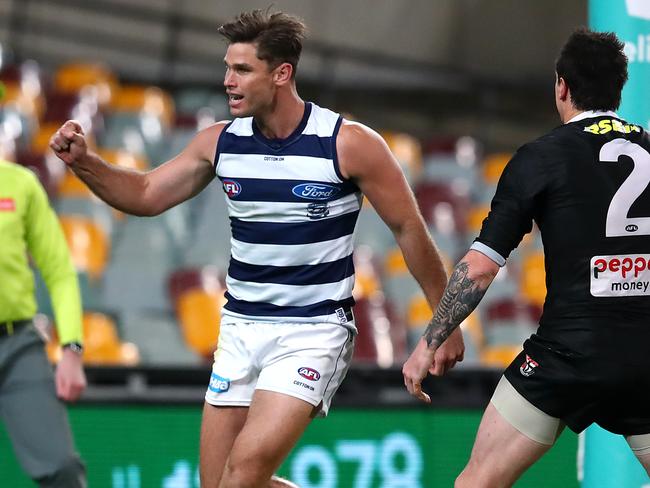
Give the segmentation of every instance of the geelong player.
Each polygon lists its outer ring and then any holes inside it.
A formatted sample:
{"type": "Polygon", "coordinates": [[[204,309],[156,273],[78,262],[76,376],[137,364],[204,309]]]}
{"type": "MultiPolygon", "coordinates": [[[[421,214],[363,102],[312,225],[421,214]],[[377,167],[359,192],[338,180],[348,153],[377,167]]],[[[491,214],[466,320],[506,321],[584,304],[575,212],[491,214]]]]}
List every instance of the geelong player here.
{"type": "MultiPolygon", "coordinates": [[[[216,124],[198,133],[180,155],[148,173],[138,173],[107,164],[88,148],[79,124],[68,120],[51,139],[51,148],[102,200],[123,211],[138,215],[156,215],[202,191],[215,176],[220,178],[228,204],[232,230],[231,259],[227,279],[227,303],[223,309],[219,343],[204,407],[201,434],[200,473],[203,487],[239,487],[290,486],[272,476],[315,415],[326,415],[333,396],[349,368],[356,329],[352,312],[354,275],[352,256],[353,233],[363,193],[394,233],[408,265],[432,305],[437,304],[446,283],[445,271],[400,168],[380,135],[365,126],[344,120],[339,114],[300,99],[294,81],[306,26],[298,19],[285,13],[245,12],[218,30],[229,42],[225,58],[225,87],[234,121],[216,124]]],[[[462,337],[458,331],[434,357],[436,374],[442,374],[464,355],[462,337]]]]}
{"type": "Polygon", "coordinates": [[[538,331],[524,343],[523,350],[506,370],[484,414],[469,462],[456,481],[456,487],[507,487],[548,450],[566,425],[578,433],[594,422],[611,432],[622,434],[647,471],[650,466],[650,353],[650,194],[646,191],[650,178],[650,138],[640,126],[621,120],[613,111],[620,105],[621,91],[627,79],[627,61],[622,44],[614,34],[593,32],[582,29],[571,34],[556,63],[555,101],[563,125],[517,151],[502,175],[488,216],[477,239],[455,269],[429,327],[403,369],[408,391],[425,401],[429,398],[420,388],[439,346],[477,306],[499,269],[535,221],[541,231],[545,255],[547,295],[538,331]]]}

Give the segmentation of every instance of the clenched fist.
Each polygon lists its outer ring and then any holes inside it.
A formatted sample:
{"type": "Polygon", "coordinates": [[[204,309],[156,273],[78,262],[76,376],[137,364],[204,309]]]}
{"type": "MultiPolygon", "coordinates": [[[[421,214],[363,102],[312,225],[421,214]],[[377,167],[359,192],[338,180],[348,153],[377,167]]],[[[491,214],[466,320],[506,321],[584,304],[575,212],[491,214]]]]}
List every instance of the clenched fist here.
{"type": "Polygon", "coordinates": [[[79,122],[72,120],[68,120],[57,130],[50,140],[49,146],[60,159],[68,165],[73,164],[86,156],[88,150],[83,130],[79,122]]]}

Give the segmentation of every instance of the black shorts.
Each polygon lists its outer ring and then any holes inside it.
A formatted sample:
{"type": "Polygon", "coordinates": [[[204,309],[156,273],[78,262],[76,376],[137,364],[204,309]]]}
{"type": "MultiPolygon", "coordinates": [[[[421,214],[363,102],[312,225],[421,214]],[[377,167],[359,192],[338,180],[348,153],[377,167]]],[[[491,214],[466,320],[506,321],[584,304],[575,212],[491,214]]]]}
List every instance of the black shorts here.
{"type": "MultiPolygon", "coordinates": [[[[559,352],[535,341],[534,337],[525,341],[523,350],[505,371],[504,375],[517,391],[532,404],[547,414],[560,419],[577,434],[594,422],[610,432],[625,435],[650,434],[650,365],[644,367],[627,361],[617,361],[589,358],[575,354],[559,352]]],[[[645,363],[650,363],[650,352],[645,363]]]]}

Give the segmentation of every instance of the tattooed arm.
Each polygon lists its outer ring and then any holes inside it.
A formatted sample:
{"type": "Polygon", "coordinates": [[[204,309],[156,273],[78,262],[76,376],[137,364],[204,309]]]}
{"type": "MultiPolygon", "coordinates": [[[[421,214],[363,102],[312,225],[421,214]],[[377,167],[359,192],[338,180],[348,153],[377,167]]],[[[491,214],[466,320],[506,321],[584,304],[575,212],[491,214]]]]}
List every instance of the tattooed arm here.
{"type": "Polygon", "coordinates": [[[406,387],[411,394],[426,402],[430,402],[429,396],[421,390],[421,382],[431,370],[436,350],[447,338],[470,314],[476,307],[499,270],[499,266],[488,257],[471,249],[456,266],[450,278],[433,318],[415,349],[403,367],[403,373],[406,387]]]}

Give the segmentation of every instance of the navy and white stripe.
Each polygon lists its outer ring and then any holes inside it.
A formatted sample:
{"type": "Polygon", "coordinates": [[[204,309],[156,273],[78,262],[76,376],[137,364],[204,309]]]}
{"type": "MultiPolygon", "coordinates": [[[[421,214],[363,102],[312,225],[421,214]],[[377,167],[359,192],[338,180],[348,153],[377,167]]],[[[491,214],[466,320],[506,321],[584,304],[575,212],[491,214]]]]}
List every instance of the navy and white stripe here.
{"type": "Polygon", "coordinates": [[[353,304],[354,267],[352,257],[353,234],[361,204],[361,193],[355,184],[343,178],[339,170],[336,152],[336,138],[342,120],[340,115],[307,102],[303,119],[292,135],[282,140],[265,138],[257,128],[252,117],[236,119],[225,128],[218,143],[215,168],[226,195],[232,231],[230,264],[226,281],[228,301],[223,310],[224,319],[285,322],[289,321],[346,323],[350,316],[347,312],[353,304]]]}

